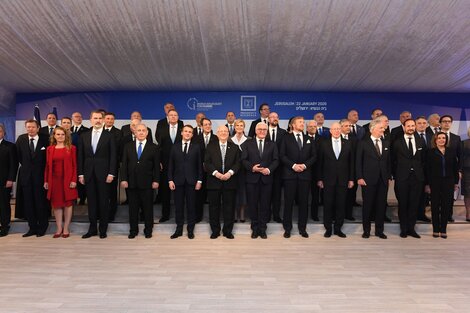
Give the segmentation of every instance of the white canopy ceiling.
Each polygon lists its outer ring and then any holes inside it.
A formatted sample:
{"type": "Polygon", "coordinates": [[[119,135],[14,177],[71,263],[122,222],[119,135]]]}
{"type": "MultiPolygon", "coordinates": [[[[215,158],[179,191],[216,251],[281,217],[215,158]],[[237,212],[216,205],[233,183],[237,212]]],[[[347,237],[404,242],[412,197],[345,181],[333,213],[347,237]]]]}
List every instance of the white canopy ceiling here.
{"type": "Polygon", "coordinates": [[[96,90],[229,90],[415,91],[470,92],[470,1],[432,0],[325,0],[321,1],[305,0],[200,0],[196,1],[172,0],[1,0],[0,5],[0,88],[9,92],[32,92],[96,90]]]}

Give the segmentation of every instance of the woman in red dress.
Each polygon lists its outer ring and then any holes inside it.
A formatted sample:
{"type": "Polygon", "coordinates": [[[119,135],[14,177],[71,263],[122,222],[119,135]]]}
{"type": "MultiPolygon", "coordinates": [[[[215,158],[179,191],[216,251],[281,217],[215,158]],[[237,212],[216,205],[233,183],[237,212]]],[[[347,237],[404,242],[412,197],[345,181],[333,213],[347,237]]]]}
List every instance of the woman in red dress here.
{"type": "Polygon", "coordinates": [[[72,209],[73,203],[78,197],[76,188],[77,184],[77,174],[76,147],[71,144],[71,138],[69,133],[63,127],[56,127],[51,137],[51,144],[47,149],[45,173],[45,180],[44,187],[47,191],[47,198],[51,201],[51,205],[54,211],[57,227],[56,233],[52,237],[57,238],[61,237],[66,238],[71,234],[69,228],[72,216],[72,209]]]}

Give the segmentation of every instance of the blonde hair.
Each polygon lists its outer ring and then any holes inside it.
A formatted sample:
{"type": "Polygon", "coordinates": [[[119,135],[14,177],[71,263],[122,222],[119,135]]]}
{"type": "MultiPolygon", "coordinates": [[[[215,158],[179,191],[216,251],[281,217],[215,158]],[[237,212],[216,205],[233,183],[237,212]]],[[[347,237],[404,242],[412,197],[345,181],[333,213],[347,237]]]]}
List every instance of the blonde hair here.
{"type": "Polygon", "coordinates": [[[56,126],[58,127],[55,127],[51,136],[50,137],[50,145],[57,145],[57,142],[54,136],[58,130],[63,131],[65,135],[65,140],[64,144],[68,151],[71,147],[72,143],[71,136],[70,132],[66,130],[62,127],[60,126],[56,126]]]}

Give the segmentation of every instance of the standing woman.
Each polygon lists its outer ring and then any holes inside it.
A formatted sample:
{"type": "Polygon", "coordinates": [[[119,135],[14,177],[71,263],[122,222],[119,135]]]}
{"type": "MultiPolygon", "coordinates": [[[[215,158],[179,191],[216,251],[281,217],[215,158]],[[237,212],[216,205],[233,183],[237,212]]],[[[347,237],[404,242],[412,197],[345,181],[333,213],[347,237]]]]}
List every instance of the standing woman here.
{"type": "Polygon", "coordinates": [[[433,230],[433,237],[447,238],[447,225],[448,217],[453,200],[454,191],[457,190],[459,178],[458,159],[455,150],[447,147],[448,139],[447,135],[443,132],[439,132],[432,138],[432,148],[427,153],[426,171],[428,183],[425,188],[427,193],[431,192],[431,206],[433,230]]]}
{"type": "Polygon", "coordinates": [[[61,127],[56,127],[54,130],[50,140],[50,145],[47,150],[44,187],[47,191],[47,198],[51,201],[51,205],[54,211],[57,227],[56,233],[52,237],[57,238],[61,237],[66,238],[71,234],[69,228],[72,216],[72,208],[73,202],[77,199],[78,195],[76,187],[77,185],[77,174],[76,147],[71,144],[71,140],[70,133],[61,127]],[[62,220],[64,220],[64,224],[62,226],[62,220]]]}
{"type": "MultiPolygon", "coordinates": [[[[463,174],[461,183],[462,191],[462,195],[464,195],[464,201],[466,209],[466,221],[470,223],[470,139],[462,141],[462,160],[461,162],[463,170],[463,174]]],[[[470,137],[470,126],[467,132],[469,139],[470,137]]]]}
{"type": "MultiPolygon", "coordinates": [[[[241,223],[245,223],[245,209],[247,205],[246,187],[245,180],[245,171],[242,166],[238,176],[238,185],[236,197],[235,214],[235,220],[237,223],[238,219],[241,223]]],[[[241,153],[241,145],[247,140],[251,138],[244,135],[244,131],[245,127],[245,123],[243,119],[238,119],[234,121],[235,129],[235,133],[231,139],[239,148],[241,153]]]]}

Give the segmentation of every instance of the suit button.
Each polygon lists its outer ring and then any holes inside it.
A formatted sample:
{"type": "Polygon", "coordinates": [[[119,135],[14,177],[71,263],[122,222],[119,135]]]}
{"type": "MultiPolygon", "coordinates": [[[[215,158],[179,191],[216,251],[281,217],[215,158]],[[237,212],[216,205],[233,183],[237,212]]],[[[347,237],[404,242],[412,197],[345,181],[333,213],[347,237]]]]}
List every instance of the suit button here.
{"type": "Polygon", "coordinates": [[[141,161],[136,162],[139,164],[140,162],[141,161]]]}

